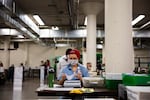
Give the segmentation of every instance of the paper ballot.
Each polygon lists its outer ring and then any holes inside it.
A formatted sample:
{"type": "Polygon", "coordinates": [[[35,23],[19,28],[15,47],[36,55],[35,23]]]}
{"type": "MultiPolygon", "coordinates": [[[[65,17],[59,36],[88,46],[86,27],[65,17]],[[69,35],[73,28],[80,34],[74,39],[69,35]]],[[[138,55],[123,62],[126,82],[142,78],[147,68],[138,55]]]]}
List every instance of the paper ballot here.
{"type": "Polygon", "coordinates": [[[66,87],[81,87],[81,81],[79,80],[67,80],[65,81],[63,86],[66,87]]]}

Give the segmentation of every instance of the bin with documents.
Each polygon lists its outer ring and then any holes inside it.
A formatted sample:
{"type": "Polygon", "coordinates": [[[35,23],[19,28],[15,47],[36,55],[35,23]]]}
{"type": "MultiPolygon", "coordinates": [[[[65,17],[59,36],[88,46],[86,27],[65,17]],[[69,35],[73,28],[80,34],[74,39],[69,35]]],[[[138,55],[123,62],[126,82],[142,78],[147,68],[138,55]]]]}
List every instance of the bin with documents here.
{"type": "Polygon", "coordinates": [[[144,74],[122,74],[123,78],[123,84],[127,86],[146,86],[146,85],[150,86],[150,75],[144,74]]]}

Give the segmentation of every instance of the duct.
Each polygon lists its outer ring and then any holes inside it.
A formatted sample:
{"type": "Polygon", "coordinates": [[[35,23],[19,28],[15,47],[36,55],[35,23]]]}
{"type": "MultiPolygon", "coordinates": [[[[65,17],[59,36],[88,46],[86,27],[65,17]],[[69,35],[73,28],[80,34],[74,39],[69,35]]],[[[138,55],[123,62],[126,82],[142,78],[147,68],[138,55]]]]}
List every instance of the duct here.
{"type": "MultiPolygon", "coordinates": [[[[67,31],[59,30],[55,31],[57,30],[45,29],[40,29],[40,38],[85,38],[86,36],[86,30],[79,30],[67,31]]],[[[104,37],[104,32],[100,30],[98,30],[97,33],[97,37],[98,37],[101,38],[99,37],[104,37]]]]}
{"type": "Polygon", "coordinates": [[[146,30],[148,31],[134,31],[133,36],[135,38],[150,38],[150,31],[146,30]]]}
{"type": "Polygon", "coordinates": [[[37,37],[34,35],[24,27],[18,22],[10,17],[9,15],[4,12],[0,9],[0,17],[4,20],[7,25],[15,27],[15,28],[26,36],[30,37],[34,39],[37,37]]]}
{"type": "Polygon", "coordinates": [[[16,6],[15,2],[12,1],[14,0],[0,0],[0,6],[5,12],[6,13],[12,15],[12,11],[13,13],[13,17],[16,18],[18,18],[16,19],[22,23],[19,24],[25,27],[28,27],[32,33],[37,33],[34,35],[39,36],[38,32],[39,34],[39,29],[35,23],[25,14],[23,12],[20,8],[16,6]]]}
{"type": "Polygon", "coordinates": [[[77,29],[78,25],[77,19],[78,9],[78,2],[77,2],[74,0],[67,0],[68,12],[69,12],[70,20],[70,25],[71,25],[73,29],[77,29]]]}
{"type": "Polygon", "coordinates": [[[0,6],[6,8],[5,10],[10,10],[11,12],[12,8],[12,4],[13,0],[0,0],[0,6]]]}
{"type": "Polygon", "coordinates": [[[73,26],[73,22],[72,13],[72,0],[67,0],[68,12],[69,12],[70,20],[70,25],[73,26]]]}
{"type": "Polygon", "coordinates": [[[12,39],[11,42],[31,42],[35,40],[32,39],[12,39]]]}
{"type": "MultiPolygon", "coordinates": [[[[86,30],[82,29],[84,30],[80,30],[66,31],[59,30],[55,31],[50,29],[40,29],[40,38],[86,38],[86,30]]],[[[132,36],[133,34],[133,38],[150,38],[150,31],[133,31],[132,36]]],[[[104,38],[105,34],[103,30],[97,30],[97,38],[104,38]]]]}
{"type": "Polygon", "coordinates": [[[45,29],[40,29],[40,38],[56,38],[54,37],[58,38],[62,38],[63,36],[63,38],[68,36],[65,36],[65,31],[61,30],[57,30],[45,29]]]}
{"type": "Polygon", "coordinates": [[[15,36],[20,35],[22,34],[14,29],[4,28],[5,29],[0,29],[0,36],[3,35],[1,36],[8,35],[15,36]]]}
{"type": "Polygon", "coordinates": [[[74,29],[78,29],[78,22],[79,10],[79,0],[74,0],[74,29]]]}
{"type": "Polygon", "coordinates": [[[23,26],[24,24],[26,28],[27,26],[32,32],[33,33],[37,33],[34,35],[39,36],[38,32],[39,34],[39,27],[37,27],[37,25],[29,18],[27,14],[25,14],[16,4],[16,8],[15,11],[14,11],[17,17],[15,18],[19,18],[17,20],[21,21],[23,26]]]}

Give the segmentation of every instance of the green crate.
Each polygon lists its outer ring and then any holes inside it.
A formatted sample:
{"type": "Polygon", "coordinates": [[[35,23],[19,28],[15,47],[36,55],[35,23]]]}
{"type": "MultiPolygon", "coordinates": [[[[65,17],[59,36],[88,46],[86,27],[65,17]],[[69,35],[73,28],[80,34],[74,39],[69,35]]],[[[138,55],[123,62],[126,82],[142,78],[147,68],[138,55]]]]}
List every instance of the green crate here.
{"type": "Polygon", "coordinates": [[[107,89],[118,89],[118,85],[121,84],[122,84],[122,80],[114,80],[106,79],[105,81],[105,85],[107,89]]]}
{"type": "Polygon", "coordinates": [[[142,74],[122,74],[123,80],[123,84],[127,86],[149,86],[150,84],[150,75],[142,74]]]}

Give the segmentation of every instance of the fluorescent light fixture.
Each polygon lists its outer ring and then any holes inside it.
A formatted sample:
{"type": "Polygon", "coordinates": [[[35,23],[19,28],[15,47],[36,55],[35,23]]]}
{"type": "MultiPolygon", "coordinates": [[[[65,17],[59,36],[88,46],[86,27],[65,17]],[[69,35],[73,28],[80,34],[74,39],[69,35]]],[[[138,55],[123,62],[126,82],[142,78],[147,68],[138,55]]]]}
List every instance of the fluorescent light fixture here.
{"type": "Polygon", "coordinates": [[[149,25],[150,23],[150,21],[148,21],[148,22],[141,26],[140,29],[141,29],[149,25]]]}
{"type": "Polygon", "coordinates": [[[59,30],[59,27],[55,26],[52,26],[52,30],[59,30]]]}
{"type": "Polygon", "coordinates": [[[39,24],[40,25],[46,25],[44,23],[38,15],[33,15],[33,17],[39,24]]]}
{"type": "Polygon", "coordinates": [[[27,31],[27,29],[23,27],[20,29],[23,31],[27,31]]]}
{"type": "Polygon", "coordinates": [[[97,49],[102,49],[103,47],[103,45],[101,44],[97,44],[97,49]]]}
{"type": "Polygon", "coordinates": [[[146,16],[144,15],[139,15],[137,18],[132,21],[132,26],[139,22],[140,21],[146,16]]]}
{"type": "Polygon", "coordinates": [[[20,38],[24,38],[24,36],[23,35],[19,35],[16,37],[20,38]]]}
{"type": "Polygon", "coordinates": [[[87,17],[85,17],[84,25],[87,25],[87,17]]]}

